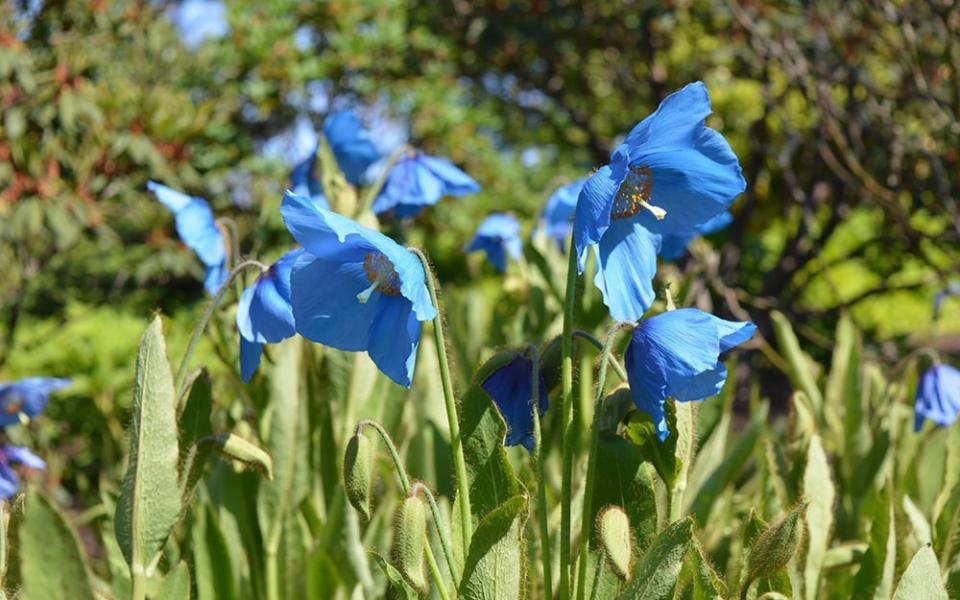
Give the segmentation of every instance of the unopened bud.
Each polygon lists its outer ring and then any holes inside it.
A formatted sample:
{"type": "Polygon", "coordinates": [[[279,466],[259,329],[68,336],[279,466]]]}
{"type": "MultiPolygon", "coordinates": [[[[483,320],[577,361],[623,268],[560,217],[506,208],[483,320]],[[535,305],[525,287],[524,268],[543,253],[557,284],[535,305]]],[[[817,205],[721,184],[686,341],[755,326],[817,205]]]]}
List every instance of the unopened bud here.
{"type": "Polygon", "coordinates": [[[783,519],[767,528],[752,544],[748,561],[748,580],[752,581],[762,578],[772,577],[785,568],[794,555],[801,544],[803,528],[803,517],[808,503],[801,501],[783,519]]]}
{"type": "Polygon", "coordinates": [[[632,547],[629,518],[621,507],[613,505],[605,508],[598,516],[598,527],[601,546],[609,564],[618,577],[625,581],[630,580],[632,553],[632,547]]]}
{"type": "Polygon", "coordinates": [[[375,457],[371,441],[361,432],[357,432],[349,441],[345,453],[343,470],[346,495],[350,503],[360,514],[366,522],[370,517],[370,501],[372,485],[372,479],[375,457]]]}
{"type": "Polygon", "coordinates": [[[411,586],[421,594],[425,592],[427,585],[424,573],[423,563],[426,538],[426,509],[422,500],[416,495],[405,497],[396,514],[392,557],[394,566],[411,586]]]}

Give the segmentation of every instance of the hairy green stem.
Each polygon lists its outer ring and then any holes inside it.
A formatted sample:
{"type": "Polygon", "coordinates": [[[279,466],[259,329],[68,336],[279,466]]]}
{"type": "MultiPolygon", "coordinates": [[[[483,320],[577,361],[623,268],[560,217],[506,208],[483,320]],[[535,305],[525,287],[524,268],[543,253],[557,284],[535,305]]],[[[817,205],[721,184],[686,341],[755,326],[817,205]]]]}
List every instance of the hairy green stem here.
{"type": "Polygon", "coordinates": [[[146,578],[143,572],[138,573],[131,569],[132,587],[131,596],[132,600],[146,600],[146,578]]]}
{"type": "Polygon", "coordinates": [[[255,267],[262,272],[268,270],[266,266],[256,260],[248,260],[240,263],[231,270],[226,279],[208,304],[204,312],[195,327],[187,348],[181,360],[175,379],[175,388],[178,398],[183,399],[184,385],[190,360],[214,312],[226,294],[233,280],[246,268],[255,267]]]}
{"type": "Polygon", "coordinates": [[[355,217],[358,217],[367,211],[372,209],[373,203],[385,184],[390,172],[402,155],[410,150],[410,147],[404,144],[399,147],[390,155],[377,178],[371,186],[366,192],[358,206],[355,217]]]}
{"type": "MultiPolygon", "coordinates": [[[[582,339],[588,342],[598,350],[602,351],[603,347],[603,343],[588,332],[579,329],[572,332],[573,337],[582,339]]],[[[627,374],[624,368],[616,358],[611,356],[608,364],[614,369],[621,381],[627,382],[627,374]]]]}
{"type": "MultiPolygon", "coordinates": [[[[459,578],[456,572],[455,564],[452,549],[452,544],[446,531],[442,526],[443,520],[434,496],[432,492],[426,485],[418,481],[412,484],[411,489],[411,494],[417,495],[422,493],[427,499],[438,536],[452,582],[456,583],[459,578]]],[[[432,559],[428,555],[428,560],[432,559]]]]}
{"type": "Polygon", "coordinates": [[[472,533],[472,515],[468,482],[456,401],[452,385],[443,326],[443,314],[438,298],[436,278],[425,255],[418,248],[409,248],[418,258],[423,266],[426,282],[431,299],[436,311],[436,316],[433,321],[433,330],[448,423],[456,480],[460,512],[461,528],[464,548],[469,550],[472,533]]]}
{"type": "MultiPolygon", "coordinates": [[[[434,524],[437,530],[445,556],[448,563],[454,585],[458,579],[454,573],[454,565],[445,532],[442,528],[442,519],[432,495],[426,487],[419,482],[411,484],[398,451],[391,438],[382,425],[375,421],[367,419],[359,422],[356,427],[356,432],[358,436],[366,426],[376,431],[386,447],[393,463],[404,495],[410,495],[419,485],[426,492],[433,516],[434,524]]],[[[436,567],[436,561],[430,545],[425,544],[425,553],[433,580],[441,596],[446,597],[447,591],[441,575],[436,567]]]]}
{"type": "Polygon", "coordinates": [[[533,456],[536,464],[537,476],[537,492],[538,514],[541,542],[541,553],[543,577],[544,597],[548,599],[552,598],[552,551],[549,534],[548,522],[549,514],[547,506],[546,490],[545,461],[542,446],[541,416],[539,410],[540,400],[540,357],[536,345],[531,345],[528,350],[532,363],[532,376],[531,399],[533,418],[534,447],[533,456]]]}
{"type": "Polygon", "coordinates": [[[571,241],[569,248],[569,255],[564,304],[561,355],[561,438],[562,460],[561,510],[560,553],[559,596],[563,600],[569,597],[570,586],[571,520],[573,454],[574,444],[572,428],[573,424],[572,387],[572,335],[578,265],[575,244],[571,241]]]}
{"type": "Polygon", "coordinates": [[[600,422],[606,377],[606,368],[612,353],[617,334],[624,328],[624,324],[618,323],[611,328],[604,345],[598,370],[598,375],[594,406],[594,419],[591,431],[587,470],[583,500],[580,538],[579,543],[579,575],[576,596],[578,600],[583,600],[586,586],[585,579],[588,557],[588,547],[590,538],[591,522],[591,507],[593,499],[593,492],[596,476],[596,465],[599,442],[600,422]]]}

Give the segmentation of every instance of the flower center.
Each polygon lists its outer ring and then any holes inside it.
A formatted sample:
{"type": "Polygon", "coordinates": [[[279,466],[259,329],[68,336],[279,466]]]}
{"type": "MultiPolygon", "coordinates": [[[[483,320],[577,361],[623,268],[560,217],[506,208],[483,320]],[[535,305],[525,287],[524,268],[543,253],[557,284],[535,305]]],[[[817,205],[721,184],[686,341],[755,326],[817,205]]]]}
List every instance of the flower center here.
{"type": "Polygon", "coordinates": [[[364,257],[363,266],[366,276],[371,285],[356,296],[360,303],[366,303],[370,298],[375,290],[385,295],[396,296],[400,294],[400,281],[393,265],[385,255],[379,252],[370,252],[364,257]]]}
{"type": "Polygon", "coordinates": [[[650,211],[658,220],[662,220],[666,215],[666,210],[649,203],[652,196],[653,175],[650,168],[642,165],[629,167],[627,174],[615,195],[611,212],[611,219],[617,220],[630,217],[645,209],[650,211]]]}
{"type": "Polygon", "coordinates": [[[19,395],[14,393],[10,395],[2,401],[2,406],[0,409],[5,413],[11,415],[17,415],[21,423],[25,425],[29,422],[29,418],[22,410],[24,402],[23,398],[19,395]]]}

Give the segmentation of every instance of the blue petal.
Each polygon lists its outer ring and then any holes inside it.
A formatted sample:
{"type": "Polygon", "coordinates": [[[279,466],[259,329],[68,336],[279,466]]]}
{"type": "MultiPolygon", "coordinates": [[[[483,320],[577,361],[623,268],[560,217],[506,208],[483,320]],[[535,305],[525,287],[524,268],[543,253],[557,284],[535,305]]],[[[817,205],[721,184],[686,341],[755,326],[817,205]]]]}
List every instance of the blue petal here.
{"type": "Polygon", "coordinates": [[[9,499],[15,495],[19,487],[19,479],[6,461],[0,461],[0,498],[9,499]]]}
{"type": "Polygon", "coordinates": [[[370,285],[361,262],[334,262],[304,254],[295,265],[292,275],[292,303],[297,332],[310,340],[345,351],[366,351],[369,344],[369,331],[379,311],[382,294],[376,291],[365,304],[358,301],[357,295],[370,285]]]}
{"type": "Polygon", "coordinates": [[[205,271],[204,284],[205,289],[211,296],[216,294],[228,278],[229,272],[224,261],[221,263],[207,267],[205,271]]]}
{"type": "Polygon", "coordinates": [[[28,448],[9,445],[3,447],[3,452],[9,461],[12,463],[20,464],[31,469],[46,469],[46,465],[45,461],[33,453],[28,448]]]}
{"type": "MultiPolygon", "coordinates": [[[[531,453],[534,449],[534,427],[532,409],[533,364],[531,359],[518,354],[516,358],[492,373],[481,383],[481,387],[494,401],[508,427],[505,445],[510,446],[521,444],[531,453]]],[[[541,375],[539,382],[539,411],[542,416],[547,409],[547,393],[544,381],[541,375]]]]}
{"type": "Polygon", "coordinates": [[[257,342],[248,341],[242,334],[240,337],[240,364],[241,378],[244,383],[248,382],[259,367],[262,351],[262,344],[257,342]]]}
{"type": "Polygon", "coordinates": [[[586,266],[587,251],[591,245],[598,244],[611,223],[610,218],[613,200],[623,179],[624,171],[622,164],[618,163],[605,166],[596,171],[585,183],[579,196],[577,203],[573,228],[575,245],[578,258],[578,269],[581,274],[586,266]]]}
{"type": "Polygon", "coordinates": [[[227,256],[222,234],[216,223],[210,207],[202,198],[189,196],[158,183],[151,181],[146,185],[157,197],[159,201],[174,214],[178,234],[183,242],[197,254],[203,264],[210,267],[222,264],[227,256]]]}
{"type": "Polygon", "coordinates": [[[20,421],[19,414],[22,413],[31,418],[38,416],[45,408],[48,403],[50,394],[71,384],[71,380],[66,378],[55,378],[31,377],[12,382],[0,384],[0,426],[6,426],[17,425],[20,421]]]}
{"type": "Polygon", "coordinates": [[[734,322],[712,317],[717,327],[719,338],[720,353],[724,353],[741,344],[751,339],[756,331],[756,326],[750,322],[734,322]]]}
{"type": "Polygon", "coordinates": [[[682,257],[689,243],[697,236],[710,234],[723,229],[731,224],[734,216],[729,212],[725,211],[705,223],[685,232],[663,235],[659,256],[665,260],[676,260],[682,257]]]}
{"type": "Polygon", "coordinates": [[[491,214],[481,223],[474,237],[463,249],[467,252],[484,250],[489,261],[501,272],[506,270],[506,254],[508,254],[517,261],[522,257],[522,241],[520,237],[520,224],[513,216],[506,214],[491,214]]]}
{"type": "Polygon", "coordinates": [[[243,293],[238,304],[236,322],[241,335],[249,341],[263,343],[275,343],[294,335],[295,331],[291,302],[290,276],[294,265],[299,257],[306,252],[300,248],[285,254],[250,286],[243,293]]]}
{"type": "Polygon", "coordinates": [[[636,223],[622,220],[613,222],[601,240],[597,250],[598,268],[593,282],[601,292],[613,318],[618,321],[637,321],[656,299],[652,281],[656,271],[656,258],[660,238],[636,223]]]}
{"type": "Polygon", "coordinates": [[[667,151],[688,146],[703,126],[703,121],[712,112],[709,95],[703,83],[698,81],[689,84],[665,98],[654,113],[635,126],[627,136],[624,143],[630,150],[631,154],[638,151],[667,151]]]}
{"type": "Polygon", "coordinates": [[[409,157],[402,157],[392,167],[382,188],[372,206],[373,213],[380,214],[393,210],[401,203],[408,200],[411,196],[410,190],[415,186],[415,162],[409,157]]]}
{"type": "Polygon", "coordinates": [[[411,252],[381,233],[364,227],[348,218],[333,212],[317,208],[304,198],[288,192],[284,196],[281,211],[288,229],[300,244],[311,254],[326,261],[362,263],[365,256],[371,252],[379,252],[386,256],[392,264],[399,277],[401,294],[411,302],[418,319],[422,321],[433,319],[436,315],[436,309],[433,305],[425,281],[425,272],[419,259],[411,252]]]}
{"type": "Polygon", "coordinates": [[[317,156],[317,150],[316,146],[309,156],[295,166],[291,173],[291,189],[296,194],[305,197],[310,198],[318,208],[330,209],[329,203],[324,194],[321,183],[313,176],[313,169],[317,156]]]}
{"type": "Polygon", "coordinates": [[[195,199],[188,195],[153,181],[147,181],[147,189],[155,194],[157,198],[169,211],[175,215],[181,211],[195,199]]]}
{"type": "Polygon", "coordinates": [[[341,111],[331,115],[324,121],[323,132],[338,164],[348,182],[355,185],[359,183],[363,175],[369,167],[382,156],[370,139],[368,132],[364,129],[360,120],[353,111],[341,111]]]}
{"type": "Polygon", "coordinates": [[[421,324],[412,312],[410,302],[400,297],[383,296],[379,303],[378,311],[369,329],[369,341],[368,354],[381,371],[398,384],[408,388],[411,386],[421,332],[421,324]]]}
{"type": "Polygon", "coordinates": [[[419,162],[433,173],[443,184],[443,195],[460,196],[479,192],[481,188],[477,182],[447,159],[435,157],[424,154],[420,154],[418,158],[419,162]]]}
{"type": "Polygon", "coordinates": [[[562,250],[566,240],[573,230],[573,220],[578,198],[588,178],[584,177],[569,184],[560,187],[549,198],[543,210],[541,217],[541,226],[547,235],[555,239],[562,250]]]}
{"type": "Polygon", "coordinates": [[[951,366],[944,364],[937,364],[923,373],[918,384],[915,399],[915,430],[920,431],[925,417],[944,427],[951,426],[957,419],[960,409],[960,371],[951,366]]]}

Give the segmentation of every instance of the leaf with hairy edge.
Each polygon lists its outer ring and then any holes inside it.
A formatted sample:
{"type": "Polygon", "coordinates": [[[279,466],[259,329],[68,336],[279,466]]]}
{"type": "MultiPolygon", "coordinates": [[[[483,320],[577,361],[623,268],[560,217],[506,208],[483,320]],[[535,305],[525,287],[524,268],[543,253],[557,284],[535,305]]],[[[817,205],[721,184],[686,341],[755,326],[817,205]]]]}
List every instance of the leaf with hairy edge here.
{"type": "Polygon", "coordinates": [[[27,495],[23,520],[18,530],[19,556],[21,565],[22,591],[20,597],[26,600],[93,600],[94,596],[91,585],[90,575],[84,563],[84,557],[77,536],[64,517],[48,497],[36,490],[31,489],[27,495]]]}
{"type": "Polygon", "coordinates": [[[406,581],[397,569],[392,566],[384,557],[375,552],[368,552],[368,556],[372,557],[385,574],[388,583],[385,598],[392,600],[418,600],[421,596],[406,581]]]}
{"type": "Polygon", "coordinates": [[[912,559],[897,586],[892,600],[948,600],[948,595],[943,583],[937,558],[930,546],[923,546],[912,559]]]}
{"type": "Polygon", "coordinates": [[[116,510],[115,527],[118,541],[132,572],[149,574],[181,512],[181,499],[178,483],[178,470],[179,450],[176,417],[176,401],[171,370],[167,358],[160,317],[155,317],[141,339],[137,355],[133,402],[131,407],[130,450],[129,462],[116,510]]]}
{"type": "Polygon", "coordinates": [[[712,600],[725,597],[727,589],[725,584],[706,556],[702,546],[696,536],[692,536],[692,547],[687,558],[687,566],[692,576],[692,594],[693,600],[712,600]]]}
{"type": "Polygon", "coordinates": [[[164,576],[157,586],[154,593],[149,595],[152,600],[190,600],[191,596],[191,580],[189,568],[186,563],[181,561],[178,565],[164,576]]]}
{"type": "Polygon", "coordinates": [[[896,563],[896,535],[894,517],[894,507],[889,485],[883,488],[879,500],[876,504],[869,536],[869,547],[860,560],[860,568],[855,576],[852,599],[889,598],[893,588],[896,563]]]}
{"type": "Polygon", "coordinates": [[[188,382],[189,388],[186,402],[179,418],[181,457],[181,477],[183,477],[183,461],[191,446],[197,441],[212,434],[211,420],[212,404],[212,391],[210,379],[204,368],[188,382]]]}
{"type": "Polygon", "coordinates": [[[523,529],[527,514],[527,498],[519,494],[488,513],[478,526],[473,534],[458,592],[460,597],[466,600],[478,599],[487,600],[513,600],[522,597],[525,586],[525,550],[523,542],[523,529]]]}
{"type": "Polygon", "coordinates": [[[807,462],[803,477],[803,493],[809,503],[806,514],[808,537],[808,546],[804,570],[805,594],[807,598],[817,598],[822,567],[829,544],[833,522],[833,508],[835,497],[835,491],[830,467],[819,436],[815,435],[811,437],[807,457],[807,462]]]}
{"type": "Polygon", "coordinates": [[[629,587],[620,597],[621,599],[672,600],[677,581],[693,536],[693,519],[686,518],[671,525],[658,535],[635,567],[633,578],[629,587]]]}

